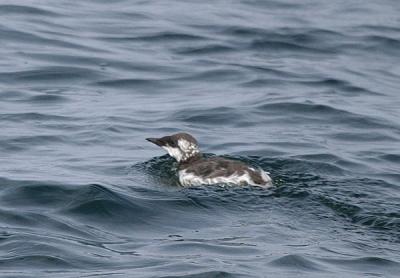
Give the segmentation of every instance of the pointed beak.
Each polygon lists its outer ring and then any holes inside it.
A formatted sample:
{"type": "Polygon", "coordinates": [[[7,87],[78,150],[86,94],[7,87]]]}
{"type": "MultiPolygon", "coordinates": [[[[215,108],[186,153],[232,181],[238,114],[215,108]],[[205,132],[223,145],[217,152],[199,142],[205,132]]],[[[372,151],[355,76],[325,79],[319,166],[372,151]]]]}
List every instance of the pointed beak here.
{"type": "Polygon", "coordinates": [[[154,144],[156,144],[156,145],[161,147],[162,145],[162,144],[159,138],[146,138],[146,140],[154,144]]]}

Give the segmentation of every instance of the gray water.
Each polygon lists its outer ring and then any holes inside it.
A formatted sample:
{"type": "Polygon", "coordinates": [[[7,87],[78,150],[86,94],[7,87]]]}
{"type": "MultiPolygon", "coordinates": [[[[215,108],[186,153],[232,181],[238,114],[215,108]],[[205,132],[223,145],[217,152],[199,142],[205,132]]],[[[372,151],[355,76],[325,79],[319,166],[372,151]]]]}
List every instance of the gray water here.
{"type": "Polygon", "coordinates": [[[0,1],[0,277],[400,277],[400,95],[400,3],[396,1],[250,1],[127,1],[0,1]],[[195,135],[204,153],[221,155],[246,162],[270,172],[276,184],[272,190],[243,187],[216,186],[185,188],[178,187],[174,161],[144,138],[168,135],[183,130],[195,135]]]}

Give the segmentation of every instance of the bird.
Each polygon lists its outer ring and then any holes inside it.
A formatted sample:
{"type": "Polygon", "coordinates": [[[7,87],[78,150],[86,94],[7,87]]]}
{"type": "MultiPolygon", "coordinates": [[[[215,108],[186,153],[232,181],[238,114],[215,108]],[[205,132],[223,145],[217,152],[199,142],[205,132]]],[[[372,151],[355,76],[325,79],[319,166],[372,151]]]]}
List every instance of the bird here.
{"type": "Polygon", "coordinates": [[[265,188],[273,186],[272,180],[268,172],[261,169],[256,169],[240,161],[225,158],[217,156],[213,157],[204,157],[200,151],[198,142],[193,136],[184,132],[158,138],[146,138],[146,140],[166,150],[171,157],[175,158],[178,164],[177,171],[180,185],[185,187],[192,186],[219,184],[259,186],[265,188]]]}

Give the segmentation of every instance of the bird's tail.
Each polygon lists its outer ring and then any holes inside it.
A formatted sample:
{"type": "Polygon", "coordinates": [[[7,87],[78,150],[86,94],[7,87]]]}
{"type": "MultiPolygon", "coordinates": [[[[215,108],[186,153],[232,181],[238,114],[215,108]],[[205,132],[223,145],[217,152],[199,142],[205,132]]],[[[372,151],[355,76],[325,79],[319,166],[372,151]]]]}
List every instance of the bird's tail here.
{"type": "Polygon", "coordinates": [[[271,178],[268,174],[270,173],[268,172],[267,172],[261,169],[259,169],[259,173],[260,171],[261,176],[265,183],[263,187],[268,188],[273,186],[273,183],[271,178]]]}

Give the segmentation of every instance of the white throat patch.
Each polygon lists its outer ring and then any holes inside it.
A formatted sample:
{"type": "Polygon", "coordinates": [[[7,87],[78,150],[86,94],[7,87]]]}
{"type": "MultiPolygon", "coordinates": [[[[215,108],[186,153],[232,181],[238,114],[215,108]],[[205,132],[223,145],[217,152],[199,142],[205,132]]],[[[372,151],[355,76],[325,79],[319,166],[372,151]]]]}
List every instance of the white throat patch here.
{"type": "Polygon", "coordinates": [[[182,160],[183,156],[183,155],[182,151],[178,148],[176,148],[168,146],[162,146],[162,148],[166,150],[171,157],[175,158],[178,162],[182,160]]]}

